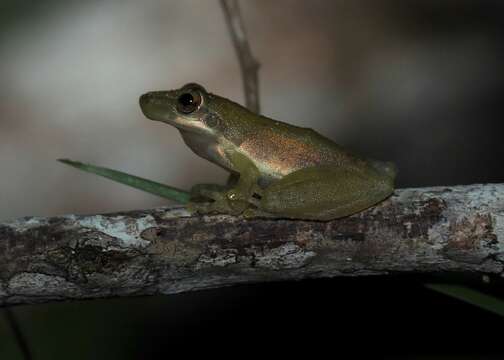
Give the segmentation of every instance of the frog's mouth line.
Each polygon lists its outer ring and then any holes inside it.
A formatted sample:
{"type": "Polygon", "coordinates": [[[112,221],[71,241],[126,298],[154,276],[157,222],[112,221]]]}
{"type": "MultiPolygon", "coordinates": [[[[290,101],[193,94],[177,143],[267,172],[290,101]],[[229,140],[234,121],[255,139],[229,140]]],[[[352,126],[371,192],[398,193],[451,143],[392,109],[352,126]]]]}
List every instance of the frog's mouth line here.
{"type": "Polygon", "coordinates": [[[193,133],[203,134],[209,136],[209,130],[201,120],[197,118],[193,119],[188,119],[187,117],[177,116],[172,120],[160,120],[175,127],[180,130],[181,130],[193,133]]]}
{"type": "MultiPolygon", "coordinates": [[[[196,118],[194,119],[188,119],[187,117],[183,117],[177,114],[173,116],[167,116],[164,113],[163,116],[156,116],[155,114],[149,113],[148,109],[142,108],[142,111],[147,118],[154,121],[165,123],[172,126],[181,131],[184,131],[190,133],[202,134],[208,136],[208,128],[206,128],[203,122],[196,118]]],[[[170,114],[169,112],[166,113],[170,114]]]]}

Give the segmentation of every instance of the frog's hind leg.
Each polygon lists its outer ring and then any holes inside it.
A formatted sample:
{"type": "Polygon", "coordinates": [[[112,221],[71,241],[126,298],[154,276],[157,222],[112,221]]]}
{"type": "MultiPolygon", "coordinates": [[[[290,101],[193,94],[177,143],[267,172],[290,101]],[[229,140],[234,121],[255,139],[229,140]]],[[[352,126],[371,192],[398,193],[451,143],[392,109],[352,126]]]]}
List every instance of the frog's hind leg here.
{"type": "Polygon", "coordinates": [[[327,220],[343,217],[356,213],[376,204],[391,195],[393,191],[393,179],[383,175],[372,169],[357,169],[328,166],[319,166],[298,170],[271,184],[264,192],[258,210],[289,218],[327,220]]]}

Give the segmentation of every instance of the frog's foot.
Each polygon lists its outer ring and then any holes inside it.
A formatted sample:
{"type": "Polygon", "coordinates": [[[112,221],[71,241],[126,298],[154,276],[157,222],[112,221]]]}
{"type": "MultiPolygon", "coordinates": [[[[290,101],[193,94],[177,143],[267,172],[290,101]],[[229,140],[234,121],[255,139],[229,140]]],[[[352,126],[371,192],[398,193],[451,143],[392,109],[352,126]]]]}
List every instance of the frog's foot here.
{"type": "Polygon", "coordinates": [[[191,202],[187,206],[188,210],[192,212],[197,212],[201,214],[218,213],[222,213],[234,215],[239,215],[250,207],[257,207],[261,197],[254,197],[254,195],[245,194],[240,188],[229,188],[225,186],[200,184],[196,186],[191,190],[192,198],[191,202]]]}
{"type": "Polygon", "coordinates": [[[239,201],[246,202],[250,204],[255,207],[258,207],[262,196],[262,189],[257,185],[254,185],[245,190],[239,187],[235,187],[230,189],[226,191],[226,197],[231,201],[239,201]]]}
{"type": "Polygon", "coordinates": [[[215,213],[235,215],[236,216],[241,214],[246,209],[250,206],[247,202],[242,201],[238,200],[234,201],[230,201],[224,197],[223,199],[211,201],[199,202],[192,201],[187,204],[187,208],[189,212],[193,213],[206,214],[211,214],[215,213]]]}
{"type": "Polygon", "coordinates": [[[206,214],[219,213],[227,213],[229,209],[225,206],[222,206],[222,203],[219,201],[194,202],[193,202],[192,201],[187,204],[186,208],[192,214],[196,213],[204,215],[206,214]]]}
{"type": "Polygon", "coordinates": [[[187,205],[187,209],[192,213],[208,214],[213,213],[225,213],[229,212],[229,206],[227,203],[226,191],[229,187],[215,184],[197,184],[191,188],[190,192],[191,196],[191,200],[187,205]]]}
{"type": "Polygon", "coordinates": [[[227,186],[215,184],[197,184],[190,189],[191,200],[207,200],[220,201],[225,199],[226,195],[225,193],[228,188],[227,186]]]}
{"type": "Polygon", "coordinates": [[[279,216],[274,214],[263,211],[254,206],[255,207],[250,207],[246,209],[243,213],[243,217],[248,219],[253,218],[278,218],[279,216]]]}

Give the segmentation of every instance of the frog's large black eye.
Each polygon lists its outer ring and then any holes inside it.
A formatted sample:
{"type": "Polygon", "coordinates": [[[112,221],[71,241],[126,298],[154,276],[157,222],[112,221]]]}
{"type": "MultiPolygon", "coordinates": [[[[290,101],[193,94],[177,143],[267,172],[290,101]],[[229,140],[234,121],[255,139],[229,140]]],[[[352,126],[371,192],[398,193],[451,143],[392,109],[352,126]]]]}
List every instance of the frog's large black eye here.
{"type": "Polygon", "coordinates": [[[196,91],[189,91],[184,93],[178,97],[177,102],[177,108],[180,112],[185,114],[189,114],[197,110],[201,104],[201,95],[196,91]]]}

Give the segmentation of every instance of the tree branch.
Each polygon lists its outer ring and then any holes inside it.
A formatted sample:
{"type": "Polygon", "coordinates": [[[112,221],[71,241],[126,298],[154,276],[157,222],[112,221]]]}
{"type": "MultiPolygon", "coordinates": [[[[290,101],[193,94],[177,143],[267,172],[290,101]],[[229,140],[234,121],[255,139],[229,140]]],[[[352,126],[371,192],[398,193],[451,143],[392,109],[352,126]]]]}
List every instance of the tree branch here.
{"type": "Polygon", "coordinates": [[[238,57],[243,79],[244,90],[246,107],[250,110],[256,113],[260,112],[258,75],[258,71],[260,66],[258,62],[252,54],[247,37],[243,21],[237,0],[221,0],[221,3],[232,41],[238,57]]]}
{"type": "Polygon", "coordinates": [[[378,206],[350,217],[329,222],[299,221],[280,219],[243,219],[225,215],[207,216],[189,216],[183,208],[165,208],[100,215],[69,215],[49,218],[35,217],[25,218],[0,224],[0,304],[32,303],[56,300],[135,295],[168,294],[246,283],[326,277],[386,274],[393,272],[467,272],[503,274],[504,258],[504,184],[463,186],[397,190],[395,195],[378,206]]]}

